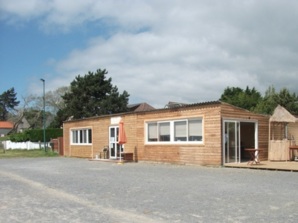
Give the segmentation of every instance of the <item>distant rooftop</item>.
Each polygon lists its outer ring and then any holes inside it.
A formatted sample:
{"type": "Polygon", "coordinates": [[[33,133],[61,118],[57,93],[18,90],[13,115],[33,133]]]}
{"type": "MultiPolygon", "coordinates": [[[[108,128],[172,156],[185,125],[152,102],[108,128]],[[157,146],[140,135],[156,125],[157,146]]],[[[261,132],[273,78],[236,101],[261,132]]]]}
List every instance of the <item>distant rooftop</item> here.
{"type": "Polygon", "coordinates": [[[8,121],[0,121],[0,129],[13,129],[13,123],[12,123],[8,121]]]}
{"type": "Polygon", "coordinates": [[[169,101],[168,104],[165,105],[165,108],[172,108],[184,106],[189,104],[186,103],[176,102],[169,101]]]}
{"type": "Polygon", "coordinates": [[[136,104],[131,104],[127,105],[127,106],[130,112],[131,111],[137,112],[144,111],[148,111],[155,110],[155,108],[150,105],[146,103],[138,103],[136,104]]]}

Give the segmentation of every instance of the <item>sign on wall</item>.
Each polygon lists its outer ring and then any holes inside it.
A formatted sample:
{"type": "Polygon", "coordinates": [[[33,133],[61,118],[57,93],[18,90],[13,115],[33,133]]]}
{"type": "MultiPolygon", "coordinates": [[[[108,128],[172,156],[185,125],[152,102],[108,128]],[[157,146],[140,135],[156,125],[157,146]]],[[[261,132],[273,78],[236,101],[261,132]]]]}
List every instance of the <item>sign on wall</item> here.
{"type": "Polygon", "coordinates": [[[119,124],[119,123],[121,119],[121,117],[112,117],[111,120],[111,125],[119,124]]]}

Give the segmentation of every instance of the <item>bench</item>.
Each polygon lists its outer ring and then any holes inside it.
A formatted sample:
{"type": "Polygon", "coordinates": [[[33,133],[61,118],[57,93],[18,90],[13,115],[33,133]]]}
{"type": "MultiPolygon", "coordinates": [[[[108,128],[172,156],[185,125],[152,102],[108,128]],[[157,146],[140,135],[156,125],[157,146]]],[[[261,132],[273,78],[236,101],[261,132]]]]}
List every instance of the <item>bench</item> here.
{"type": "Polygon", "coordinates": [[[133,161],[134,160],[133,157],[133,153],[128,153],[125,152],[121,153],[121,154],[124,161],[133,161]]]}

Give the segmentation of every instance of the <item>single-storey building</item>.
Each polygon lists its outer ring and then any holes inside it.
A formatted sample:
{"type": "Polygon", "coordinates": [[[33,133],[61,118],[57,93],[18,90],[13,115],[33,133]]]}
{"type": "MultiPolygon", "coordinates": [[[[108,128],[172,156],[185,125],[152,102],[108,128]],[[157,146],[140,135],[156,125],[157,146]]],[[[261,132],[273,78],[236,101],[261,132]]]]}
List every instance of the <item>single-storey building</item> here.
{"type": "Polygon", "coordinates": [[[245,148],[262,148],[260,155],[260,160],[267,160],[268,156],[268,144],[269,116],[257,114],[251,112],[220,101],[208,102],[177,106],[147,111],[136,111],[118,114],[105,115],[77,120],[73,120],[65,121],[63,125],[64,145],[64,156],[92,158],[101,154],[105,148],[108,154],[108,159],[119,159],[120,150],[126,153],[133,153],[133,157],[135,161],[141,161],[162,162],[182,164],[213,165],[222,165],[226,163],[237,162],[244,162],[249,158],[245,151],[245,148]],[[123,146],[118,143],[118,139],[119,123],[121,119],[124,123],[124,128],[126,133],[127,141],[123,146]]]}

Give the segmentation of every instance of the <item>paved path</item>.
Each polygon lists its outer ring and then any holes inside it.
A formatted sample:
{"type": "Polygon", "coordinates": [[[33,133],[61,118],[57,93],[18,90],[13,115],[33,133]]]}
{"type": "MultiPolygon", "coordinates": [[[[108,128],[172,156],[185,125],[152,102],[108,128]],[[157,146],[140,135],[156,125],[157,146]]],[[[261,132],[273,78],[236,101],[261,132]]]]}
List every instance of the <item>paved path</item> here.
{"type": "Polygon", "coordinates": [[[132,163],[121,164],[90,161],[84,159],[66,158],[25,158],[23,159],[0,159],[0,223],[25,222],[105,222],[110,223],[125,222],[158,222],[276,222],[297,222],[298,216],[298,172],[271,171],[243,169],[217,168],[160,164],[132,163]]]}

